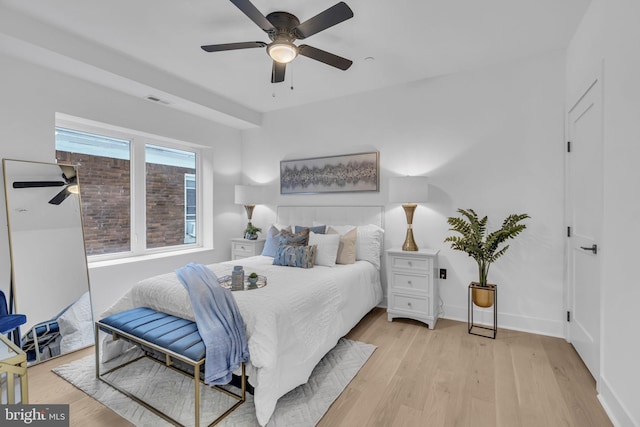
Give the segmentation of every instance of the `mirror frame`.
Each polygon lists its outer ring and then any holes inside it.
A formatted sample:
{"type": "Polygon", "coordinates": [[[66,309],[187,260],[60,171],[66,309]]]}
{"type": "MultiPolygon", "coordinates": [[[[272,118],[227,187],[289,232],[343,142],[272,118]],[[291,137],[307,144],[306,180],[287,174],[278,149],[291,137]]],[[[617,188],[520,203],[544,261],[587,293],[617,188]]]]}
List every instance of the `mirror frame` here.
{"type": "MultiPolygon", "coordinates": [[[[19,302],[20,298],[18,294],[20,285],[16,279],[16,263],[15,245],[11,222],[12,216],[11,210],[10,191],[11,182],[7,180],[11,178],[7,173],[7,165],[9,162],[48,166],[64,167],[73,167],[76,175],[76,183],[79,187],[78,169],[76,165],[65,164],[13,159],[5,159],[2,160],[7,222],[7,232],[9,249],[11,273],[10,276],[10,295],[8,299],[8,309],[10,313],[16,312],[20,313],[20,306],[19,302]]],[[[89,292],[89,309],[91,316],[91,334],[93,337],[93,342],[85,345],[81,345],[66,352],[58,354],[42,359],[40,358],[39,347],[37,340],[35,340],[35,345],[36,359],[28,362],[29,365],[39,363],[95,345],[95,335],[93,325],[93,307],[91,299],[91,287],[88,263],[87,261],[83,217],[82,205],[80,192],[78,190],[77,197],[79,219],[80,235],[82,242],[83,261],[86,277],[86,292],[74,297],[76,297],[65,309],[70,307],[73,303],[79,300],[85,293],[89,292]]],[[[33,323],[27,331],[21,331],[20,341],[36,326],[44,322],[41,321],[33,323]]]]}

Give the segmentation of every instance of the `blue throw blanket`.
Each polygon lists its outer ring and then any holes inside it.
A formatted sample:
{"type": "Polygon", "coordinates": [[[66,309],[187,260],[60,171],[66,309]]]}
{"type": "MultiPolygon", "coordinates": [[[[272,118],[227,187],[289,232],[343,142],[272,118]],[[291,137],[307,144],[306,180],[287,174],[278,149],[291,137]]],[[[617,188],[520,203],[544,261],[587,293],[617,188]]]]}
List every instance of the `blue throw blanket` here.
{"type": "Polygon", "coordinates": [[[204,379],[205,383],[213,385],[230,383],[232,372],[240,367],[241,362],[248,362],[249,354],[244,323],[234,299],[230,291],[220,286],[215,273],[201,264],[189,263],[185,267],[175,270],[176,274],[188,292],[193,309],[198,330],[206,348],[205,374],[204,379]]]}

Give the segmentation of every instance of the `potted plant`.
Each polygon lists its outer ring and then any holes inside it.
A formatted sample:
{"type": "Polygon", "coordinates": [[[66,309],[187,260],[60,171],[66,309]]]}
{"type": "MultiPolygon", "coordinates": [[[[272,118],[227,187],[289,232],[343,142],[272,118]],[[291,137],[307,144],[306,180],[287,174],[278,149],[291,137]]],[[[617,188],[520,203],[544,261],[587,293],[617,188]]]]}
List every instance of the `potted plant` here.
{"type": "Polygon", "coordinates": [[[251,286],[255,286],[257,283],[258,278],[258,274],[254,272],[253,272],[248,276],[248,280],[251,286]]]}
{"type": "Polygon", "coordinates": [[[262,232],[261,228],[256,227],[254,226],[250,223],[248,223],[248,224],[244,231],[245,235],[245,239],[252,240],[256,240],[258,236],[257,237],[257,233],[262,232]]]}
{"type": "MultiPolygon", "coordinates": [[[[500,229],[489,233],[487,226],[488,216],[480,218],[473,209],[458,209],[458,213],[463,217],[451,217],[446,221],[451,226],[450,230],[461,234],[447,237],[444,242],[450,242],[452,249],[465,252],[477,262],[479,275],[477,285],[481,287],[489,287],[487,280],[490,266],[508,250],[509,245],[501,246],[507,240],[514,238],[523,231],[527,226],[520,222],[530,217],[526,214],[511,214],[505,218],[500,229]]],[[[489,307],[493,306],[494,292],[473,288],[472,293],[474,303],[481,307],[489,307]]]]}

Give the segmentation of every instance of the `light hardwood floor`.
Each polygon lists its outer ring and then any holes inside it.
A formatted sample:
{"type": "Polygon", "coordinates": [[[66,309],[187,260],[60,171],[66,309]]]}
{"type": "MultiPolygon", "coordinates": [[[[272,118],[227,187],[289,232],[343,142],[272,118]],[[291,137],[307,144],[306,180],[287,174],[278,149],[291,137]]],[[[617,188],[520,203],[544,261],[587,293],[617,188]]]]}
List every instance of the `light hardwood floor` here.
{"type": "MultiPolygon", "coordinates": [[[[384,309],[374,309],[349,333],[348,338],[374,344],[377,348],[373,355],[320,421],[320,427],[351,426],[502,426],[506,427],[529,426],[550,426],[603,427],[612,426],[596,396],[595,382],[571,346],[562,339],[500,329],[496,340],[469,335],[465,323],[440,319],[434,331],[416,321],[400,319],[388,323],[384,309]]],[[[71,426],[127,426],[131,424],[51,372],[52,368],[93,353],[93,347],[29,368],[30,403],[70,403],[71,426]]]]}

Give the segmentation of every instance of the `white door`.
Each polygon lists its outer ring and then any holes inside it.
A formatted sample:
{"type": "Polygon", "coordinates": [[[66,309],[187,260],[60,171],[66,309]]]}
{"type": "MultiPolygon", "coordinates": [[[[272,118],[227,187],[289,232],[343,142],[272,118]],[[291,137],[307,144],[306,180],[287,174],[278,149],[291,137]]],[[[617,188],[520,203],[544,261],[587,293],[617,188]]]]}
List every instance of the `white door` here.
{"type": "Polygon", "coordinates": [[[569,150],[567,156],[568,180],[567,211],[570,234],[568,248],[568,277],[569,281],[568,298],[569,311],[568,338],[577,351],[596,380],[599,378],[600,351],[601,251],[599,244],[601,233],[603,209],[603,124],[601,82],[597,79],[568,113],[569,150]]]}

